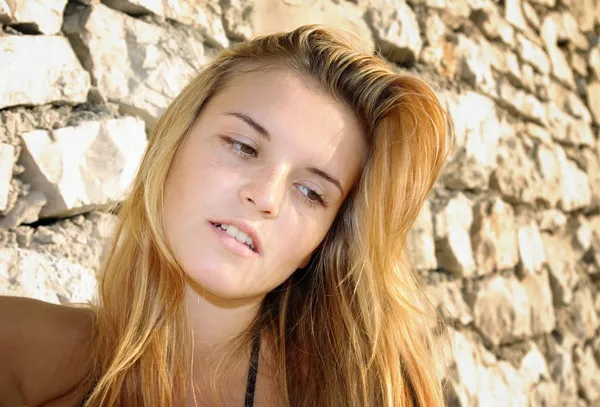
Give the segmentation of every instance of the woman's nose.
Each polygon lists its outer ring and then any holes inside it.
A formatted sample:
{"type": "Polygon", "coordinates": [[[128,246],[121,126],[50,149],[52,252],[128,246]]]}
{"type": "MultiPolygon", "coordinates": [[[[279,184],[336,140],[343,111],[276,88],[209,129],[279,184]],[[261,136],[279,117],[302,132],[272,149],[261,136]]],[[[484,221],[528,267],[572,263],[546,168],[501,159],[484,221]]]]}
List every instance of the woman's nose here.
{"type": "Polygon", "coordinates": [[[282,202],[285,198],[287,173],[286,168],[282,167],[271,168],[258,171],[250,175],[248,182],[240,190],[240,197],[244,203],[248,203],[253,205],[266,217],[274,218],[278,216],[282,202]]]}

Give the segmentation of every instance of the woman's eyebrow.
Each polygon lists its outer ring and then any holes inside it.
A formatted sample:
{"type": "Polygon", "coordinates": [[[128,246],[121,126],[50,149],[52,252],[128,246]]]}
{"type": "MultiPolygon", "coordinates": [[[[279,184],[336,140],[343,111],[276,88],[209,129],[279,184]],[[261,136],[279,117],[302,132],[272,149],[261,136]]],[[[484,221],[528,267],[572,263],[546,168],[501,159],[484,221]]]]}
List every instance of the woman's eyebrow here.
{"type": "MultiPolygon", "coordinates": [[[[243,121],[251,127],[264,138],[268,141],[272,140],[269,132],[260,124],[248,115],[242,113],[236,112],[227,112],[223,115],[233,116],[243,121]]],[[[313,167],[308,167],[307,170],[312,173],[335,185],[343,196],[344,192],[341,184],[339,180],[333,176],[326,172],[320,169],[313,167]]]]}
{"type": "Polygon", "coordinates": [[[316,175],[332,183],[339,189],[343,197],[344,193],[344,192],[341,184],[339,180],[326,172],[317,168],[313,167],[308,167],[307,170],[316,175]]]}
{"type": "Polygon", "coordinates": [[[223,114],[226,115],[233,116],[240,119],[250,126],[264,138],[268,141],[272,140],[269,132],[261,125],[249,116],[245,114],[237,112],[227,112],[223,114]]]}

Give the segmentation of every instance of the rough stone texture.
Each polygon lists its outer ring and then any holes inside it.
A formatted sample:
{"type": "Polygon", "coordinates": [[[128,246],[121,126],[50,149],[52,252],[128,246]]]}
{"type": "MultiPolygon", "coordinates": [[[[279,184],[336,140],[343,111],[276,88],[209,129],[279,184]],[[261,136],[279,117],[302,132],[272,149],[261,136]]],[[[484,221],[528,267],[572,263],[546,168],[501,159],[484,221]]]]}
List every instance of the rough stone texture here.
{"type": "Polygon", "coordinates": [[[0,217],[5,216],[13,210],[16,205],[18,200],[20,196],[26,194],[29,187],[21,181],[16,177],[21,173],[22,167],[14,163],[14,158],[10,157],[12,158],[7,162],[12,163],[12,178],[7,186],[5,198],[6,205],[4,210],[0,211],[0,217]]]}
{"type": "Polygon", "coordinates": [[[497,96],[496,82],[491,68],[493,57],[488,44],[484,39],[472,39],[463,35],[458,35],[458,44],[454,52],[458,67],[458,77],[471,85],[478,88],[486,95],[497,96]]]}
{"type": "Polygon", "coordinates": [[[471,276],[476,272],[469,232],[473,219],[472,210],[472,204],[464,195],[459,193],[454,197],[433,210],[434,214],[434,227],[437,259],[440,266],[460,276],[471,276]]]}
{"type": "Polygon", "coordinates": [[[45,195],[39,191],[30,191],[27,195],[22,197],[20,196],[11,211],[4,216],[0,217],[0,228],[12,229],[24,223],[32,223],[37,221],[42,208],[47,202],[45,195]]]}
{"type": "Polygon", "coordinates": [[[600,336],[598,336],[592,341],[591,345],[593,352],[594,355],[599,364],[600,362],[600,336]]]}
{"type": "Polygon", "coordinates": [[[9,295],[24,296],[55,303],[70,302],[83,302],[92,298],[95,287],[95,277],[93,273],[76,263],[47,254],[29,250],[2,248],[0,252],[0,283],[2,295],[9,295]]]}
{"type": "Polygon", "coordinates": [[[572,332],[575,337],[582,341],[588,340],[594,337],[597,329],[600,325],[598,314],[594,307],[592,295],[589,286],[583,286],[575,291],[572,298],[572,302],[567,307],[559,308],[557,317],[559,324],[564,331],[572,332]]]}
{"type": "Polygon", "coordinates": [[[591,346],[587,346],[583,350],[581,346],[576,346],[574,352],[574,358],[575,370],[577,374],[579,389],[585,399],[591,403],[600,399],[600,368],[595,360],[591,346]]]}
{"type": "Polygon", "coordinates": [[[477,283],[473,296],[473,315],[474,323],[484,338],[494,345],[509,343],[532,335],[531,323],[530,301],[524,288],[515,278],[504,278],[498,275],[493,275],[477,283]]]}
{"type": "Polygon", "coordinates": [[[456,147],[453,156],[447,166],[442,180],[446,186],[452,189],[487,189],[490,174],[496,164],[497,144],[504,129],[497,116],[494,102],[490,99],[474,92],[469,92],[457,96],[448,95],[445,99],[447,109],[453,121],[456,147]]]}
{"type": "MultiPolygon", "coordinates": [[[[373,47],[372,33],[363,17],[365,11],[348,1],[333,2],[329,1],[314,2],[271,0],[263,1],[253,2],[253,12],[251,19],[256,34],[290,30],[303,24],[314,23],[333,25],[355,34],[361,39],[369,44],[369,49],[373,47]]],[[[383,0],[372,3],[384,5],[383,0]]]]}
{"type": "Polygon", "coordinates": [[[553,305],[553,298],[549,278],[549,274],[545,268],[536,273],[528,275],[520,281],[528,297],[530,306],[531,324],[531,333],[536,336],[552,332],[556,326],[556,317],[553,305]]]}
{"type": "Polygon", "coordinates": [[[554,7],[556,3],[556,0],[528,0],[530,4],[531,3],[542,5],[548,7],[554,7]]]}
{"type": "Polygon", "coordinates": [[[570,241],[567,235],[549,235],[542,232],[542,239],[544,243],[545,253],[548,263],[550,274],[550,279],[555,303],[568,304],[572,298],[574,288],[579,279],[575,267],[576,259],[574,253],[571,249],[570,241]]]}
{"type": "Polygon", "coordinates": [[[74,107],[67,105],[62,105],[58,106],[48,105],[30,107],[17,107],[0,111],[0,140],[14,146],[16,151],[15,156],[20,155],[21,147],[21,134],[37,129],[52,130],[58,128],[76,124],[82,121],[99,120],[119,117],[118,106],[109,104],[103,105],[85,103],[74,107]]]}
{"type": "Polygon", "coordinates": [[[542,47],[521,34],[516,35],[517,43],[517,49],[522,59],[533,66],[539,72],[543,74],[550,74],[550,61],[547,55],[544,51],[542,47]]]}
{"type": "Polygon", "coordinates": [[[600,238],[597,231],[594,230],[591,237],[591,243],[589,249],[585,253],[582,259],[585,270],[593,279],[598,279],[600,276],[600,238]]]}
{"type": "Polygon", "coordinates": [[[564,174],[560,204],[561,209],[567,212],[573,211],[581,208],[590,205],[592,197],[590,184],[586,173],[579,169],[573,161],[566,159],[561,159],[560,163],[562,172],[564,174]]]}
{"type": "Polygon", "coordinates": [[[536,384],[530,391],[528,400],[529,406],[537,406],[558,407],[560,406],[558,393],[559,391],[557,385],[551,381],[544,380],[536,384]]]}
{"type": "Polygon", "coordinates": [[[51,133],[44,130],[36,130],[23,134],[24,148],[20,163],[26,168],[22,178],[37,190],[43,192],[49,202],[41,210],[40,216],[45,217],[63,216],[90,210],[96,207],[119,201],[135,175],[146,144],[144,125],[141,120],[133,118],[124,118],[102,121],[84,122],[76,126],[61,128],[51,133]]]}
{"type": "Polygon", "coordinates": [[[572,218],[568,225],[568,230],[572,233],[573,237],[572,241],[574,246],[578,251],[585,252],[590,249],[592,243],[593,233],[593,229],[591,225],[583,215],[579,215],[579,216],[572,218]]]}
{"type": "Polygon", "coordinates": [[[48,35],[59,33],[62,24],[63,10],[68,0],[9,0],[7,1],[0,1],[0,20],[6,23],[17,24],[24,27],[29,30],[48,35]]]}
{"type": "Polygon", "coordinates": [[[570,91],[565,91],[565,97],[563,103],[563,108],[570,114],[578,119],[580,119],[585,123],[589,125],[592,121],[592,116],[590,111],[587,107],[582,99],[575,93],[570,91]]]}
{"type": "Polygon", "coordinates": [[[425,46],[421,51],[419,59],[425,64],[433,66],[436,70],[440,71],[442,70],[441,63],[444,52],[444,48],[447,44],[445,37],[447,30],[445,23],[439,15],[435,13],[427,15],[425,22],[425,46]]]}
{"type": "Polygon", "coordinates": [[[527,397],[519,381],[515,379],[518,373],[512,365],[504,361],[499,361],[483,346],[467,336],[459,332],[453,332],[453,351],[455,360],[450,375],[450,384],[453,388],[457,404],[463,406],[491,406],[495,405],[510,406],[526,406],[527,397]]]}
{"type": "Polygon", "coordinates": [[[117,12],[103,5],[89,6],[73,6],[67,9],[64,25],[64,30],[75,46],[75,50],[85,66],[90,72],[95,88],[103,99],[119,104],[122,112],[141,116],[149,126],[153,124],[168,104],[184,87],[205,61],[203,43],[200,34],[190,31],[186,31],[153,25],[117,12]]]}
{"type": "Polygon", "coordinates": [[[508,21],[516,27],[523,31],[527,30],[527,24],[523,13],[522,4],[522,0],[505,0],[505,17],[507,21],[508,21]]]}
{"type": "Polygon", "coordinates": [[[404,65],[413,63],[419,56],[422,46],[422,41],[419,34],[417,18],[411,8],[402,0],[384,0],[379,2],[375,2],[367,9],[366,20],[371,28],[376,43],[380,48],[381,53],[389,60],[400,63],[404,65]]]}
{"type": "Polygon", "coordinates": [[[567,404],[573,404],[573,399],[576,399],[577,390],[578,388],[576,375],[573,362],[573,358],[571,350],[572,343],[572,339],[568,337],[561,342],[551,343],[547,351],[546,356],[548,363],[552,380],[558,385],[557,404],[559,406],[567,404]]]}
{"type": "Polygon", "coordinates": [[[8,206],[9,195],[10,191],[10,185],[12,177],[12,170],[14,162],[14,157],[15,147],[9,144],[0,143],[0,211],[6,210],[8,206]]]}
{"type": "Polygon", "coordinates": [[[584,32],[590,32],[594,30],[594,25],[600,23],[600,3],[596,0],[565,0],[564,2],[572,11],[577,21],[579,29],[584,32]]]}
{"type": "Polygon", "coordinates": [[[223,9],[223,24],[227,35],[231,40],[241,41],[249,38],[254,34],[253,19],[247,17],[251,16],[254,11],[254,6],[252,0],[221,0],[221,5],[223,9]]]}
{"type": "Polygon", "coordinates": [[[600,82],[593,82],[586,87],[586,92],[588,104],[590,110],[595,124],[600,126],[600,82]]]}
{"type": "Polygon", "coordinates": [[[464,299],[461,290],[462,289],[460,281],[452,281],[445,283],[440,283],[436,285],[430,285],[427,287],[429,291],[428,294],[434,301],[437,309],[445,318],[459,323],[466,326],[470,324],[473,320],[471,311],[464,299]]]}
{"type": "Polygon", "coordinates": [[[588,65],[591,69],[594,74],[596,79],[600,81],[600,45],[596,45],[592,50],[590,50],[588,59],[588,65]]]}
{"type": "Polygon", "coordinates": [[[564,54],[557,45],[558,37],[558,26],[555,20],[550,16],[544,20],[541,29],[541,34],[552,65],[552,74],[558,79],[570,88],[575,88],[575,83],[573,73],[564,54]]]}
{"type": "MultiPolygon", "coordinates": [[[[540,142],[543,144],[547,144],[552,145],[552,138],[548,130],[541,126],[534,123],[529,122],[525,123],[524,130],[526,136],[533,138],[536,142],[540,142]]],[[[529,145],[531,143],[526,143],[529,145]]],[[[527,138],[524,139],[527,141],[527,138]]]]}
{"type": "Polygon", "coordinates": [[[547,363],[540,349],[533,343],[528,343],[529,349],[520,362],[519,367],[519,374],[522,379],[522,384],[525,389],[530,389],[537,385],[541,381],[550,379],[550,375],[547,363]]]}
{"type": "Polygon", "coordinates": [[[512,25],[501,16],[496,8],[491,6],[483,8],[472,13],[471,18],[479,27],[487,38],[491,40],[499,40],[513,48],[515,44],[515,30],[512,25]]]}
{"type": "Polygon", "coordinates": [[[229,46],[229,40],[225,33],[225,29],[223,25],[223,14],[221,5],[219,0],[139,0],[103,0],[103,2],[110,7],[120,10],[129,14],[136,14],[153,13],[194,27],[213,44],[225,47],[229,46]]]}
{"type": "Polygon", "coordinates": [[[517,227],[517,242],[520,261],[519,268],[521,275],[530,275],[534,274],[540,270],[546,261],[542,239],[537,223],[532,218],[531,220],[524,222],[517,227]]]}
{"type": "MultiPolygon", "coordinates": [[[[490,186],[500,192],[503,198],[509,202],[522,202],[527,203],[544,202],[551,206],[555,206],[559,199],[562,180],[560,172],[554,167],[554,163],[550,163],[546,172],[540,171],[540,167],[531,158],[532,153],[522,140],[513,136],[507,136],[500,140],[497,153],[497,165],[490,179],[490,186]]],[[[547,147],[542,147],[538,150],[538,154],[543,154],[547,147]]],[[[549,157],[555,157],[551,153],[549,157]]]]}
{"type": "Polygon", "coordinates": [[[529,1],[524,1],[522,4],[523,9],[523,13],[527,22],[533,27],[537,30],[539,31],[541,25],[539,17],[535,9],[531,4],[529,1]]]}
{"type": "Polygon", "coordinates": [[[525,88],[531,92],[534,87],[533,79],[531,76],[533,69],[530,65],[520,64],[517,54],[510,52],[505,52],[503,48],[495,44],[490,46],[493,52],[492,65],[493,69],[501,73],[506,74],[509,81],[514,84],[525,88]]]}
{"type": "Polygon", "coordinates": [[[575,145],[585,145],[590,146],[594,144],[594,138],[592,130],[590,126],[582,120],[579,120],[566,113],[554,103],[549,103],[547,109],[547,115],[549,126],[552,131],[552,135],[555,140],[561,143],[575,145]]]}
{"type": "Polygon", "coordinates": [[[587,76],[587,68],[588,70],[587,62],[584,56],[580,53],[573,51],[569,55],[569,63],[572,68],[574,73],[584,77],[587,76]]]}
{"type": "Polygon", "coordinates": [[[9,23],[12,19],[13,12],[6,1],[6,0],[0,0],[0,23],[4,23],[2,24],[9,23]]]}
{"type": "Polygon", "coordinates": [[[0,78],[11,78],[11,81],[0,81],[0,109],[10,106],[55,103],[65,103],[72,104],[85,102],[90,86],[89,74],[82,68],[69,43],[65,38],[57,36],[5,36],[0,38],[0,78]],[[36,55],[34,64],[31,56],[36,55]]]}
{"type": "Polygon", "coordinates": [[[527,92],[521,90],[512,85],[506,80],[498,80],[498,95],[500,102],[508,108],[524,118],[524,119],[533,121],[540,124],[545,124],[546,120],[546,107],[533,95],[527,92]]]}
{"type": "Polygon", "coordinates": [[[541,231],[545,232],[549,232],[553,233],[558,231],[564,227],[567,223],[567,218],[562,212],[557,209],[547,209],[549,210],[542,211],[538,213],[536,218],[541,231]]]}
{"type": "Polygon", "coordinates": [[[590,44],[586,35],[582,33],[575,17],[571,12],[567,11],[559,12],[550,13],[549,15],[556,20],[559,28],[558,35],[558,41],[571,43],[577,50],[588,50],[590,44]]]}
{"type": "Polygon", "coordinates": [[[518,262],[517,238],[514,217],[514,212],[511,206],[499,198],[495,197],[477,202],[473,208],[473,221],[471,229],[471,235],[474,257],[480,273],[491,273],[492,271],[513,268],[518,262]]]}
{"type": "Polygon", "coordinates": [[[51,226],[34,229],[23,227],[18,231],[3,233],[0,251],[0,294],[26,296],[54,303],[81,302],[91,301],[95,288],[95,273],[99,268],[106,249],[107,240],[111,234],[114,226],[114,215],[93,212],[85,216],[81,215],[72,219],[63,221],[51,226]]]}

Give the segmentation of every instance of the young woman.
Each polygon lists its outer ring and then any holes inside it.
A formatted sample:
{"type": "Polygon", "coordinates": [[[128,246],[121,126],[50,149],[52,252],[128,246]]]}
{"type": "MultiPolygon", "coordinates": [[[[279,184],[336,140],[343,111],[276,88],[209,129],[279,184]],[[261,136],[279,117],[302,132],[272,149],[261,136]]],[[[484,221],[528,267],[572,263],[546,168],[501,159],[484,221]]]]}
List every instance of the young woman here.
{"type": "Polygon", "coordinates": [[[445,114],[430,86],[413,76],[397,73],[380,58],[362,53],[344,34],[313,24],[288,32],[255,38],[224,51],[191,82],[170,105],[152,131],[145,156],[127,199],[119,207],[116,231],[100,277],[98,303],[87,309],[49,305],[32,300],[3,298],[0,302],[0,405],[119,406],[390,406],[443,406],[440,358],[432,329],[438,321],[414,275],[406,253],[407,235],[448,154],[449,144],[445,114]]]}

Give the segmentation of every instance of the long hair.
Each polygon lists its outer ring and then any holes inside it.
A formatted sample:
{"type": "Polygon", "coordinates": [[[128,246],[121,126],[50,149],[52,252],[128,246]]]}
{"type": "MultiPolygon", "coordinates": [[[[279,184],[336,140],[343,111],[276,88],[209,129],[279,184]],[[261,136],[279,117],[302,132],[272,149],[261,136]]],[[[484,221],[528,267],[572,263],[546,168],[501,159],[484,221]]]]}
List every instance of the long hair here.
{"type": "Polygon", "coordinates": [[[253,64],[277,66],[313,78],[336,99],[350,107],[363,126],[368,145],[367,160],[358,181],[340,209],[333,224],[307,267],[297,270],[284,283],[267,294],[252,325],[232,343],[231,360],[246,350],[258,331],[270,333],[277,377],[288,407],[327,406],[443,406],[439,347],[433,327],[439,322],[413,270],[406,249],[407,235],[446,160],[451,141],[446,114],[431,88],[420,79],[395,70],[379,57],[362,52],[349,36],[323,26],[307,25],[293,31],[257,37],[227,49],[206,66],[170,104],[151,132],[146,151],[126,199],[120,204],[115,232],[100,274],[98,300],[94,306],[95,326],[91,364],[95,386],[85,405],[89,407],[112,405],[173,407],[181,404],[192,380],[193,340],[183,301],[186,279],[166,241],[163,220],[163,186],[174,155],[202,107],[237,74],[253,64]]]}

